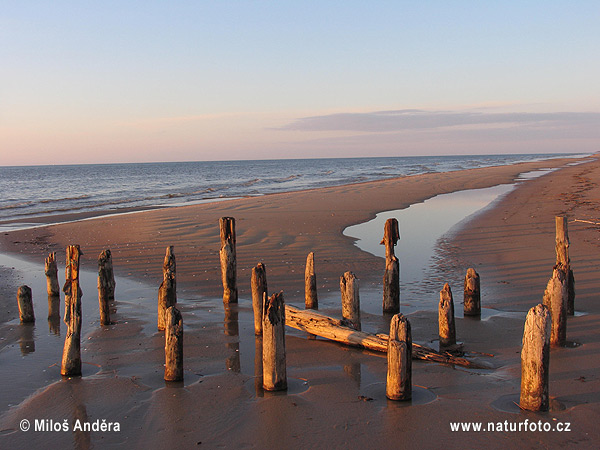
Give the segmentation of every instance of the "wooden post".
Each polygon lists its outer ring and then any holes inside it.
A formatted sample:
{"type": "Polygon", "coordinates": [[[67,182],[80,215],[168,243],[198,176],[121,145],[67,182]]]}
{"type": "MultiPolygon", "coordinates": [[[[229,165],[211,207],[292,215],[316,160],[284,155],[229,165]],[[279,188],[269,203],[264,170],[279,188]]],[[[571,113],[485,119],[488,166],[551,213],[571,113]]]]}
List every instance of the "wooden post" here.
{"type": "Polygon", "coordinates": [[[159,287],[158,296],[158,315],[157,313],[158,330],[164,330],[166,325],[166,320],[165,315],[168,308],[176,305],[177,301],[176,288],[176,261],[173,246],[167,247],[163,265],[163,281],[159,287]]]}
{"type": "Polygon", "coordinates": [[[440,293],[440,299],[438,311],[439,325],[439,340],[440,352],[444,349],[449,349],[456,345],[456,339],[454,309],[453,298],[451,289],[448,283],[446,283],[440,293]]]}
{"type": "Polygon", "coordinates": [[[570,244],[568,233],[568,226],[567,217],[563,216],[555,216],[556,232],[556,242],[555,246],[556,250],[556,265],[560,267],[565,271],[566,277],[568,297],[566,307],[566,311],[568,315],[574,315],[575,283],[573,272],[570,266],[569,248],[570,244]]]}
{"type": "Polygon", "coordinates": [[[400,237],[399,232],[398,222],[396,218],[391,218],[386,221],[384,228],[384,236],[380,244],[385,245],[386,253],[386,262],[385,271],[383,279],[383,313],[388,313],[395,314],[399,312],[399,261],[394,254],[394,247],[397,243],[400,237]]]}
{"type": "Polygon", "coordinates": [[[23,323],[31,323],[35,322],[35,318],[32,299],[32,292],[31,288],[25,285],[23,285],[18,288],[17,295],[17,299],[19,312],[20,322],[23,323]]]}
{"type": "Polygon", "coordinates": [[[45,272],[47,283],[48,305],[48,320],[54,322],[59,321],[60,313],[60,287],[58,281],[58,269],[56,259],[56,253],[52,252],[45,260],[45,272]]]}
{"type": "Polygon", "coordinates": [[[183,323],[181,314],[175,306],[170,306],[165,313],[165,366],[164,379],[167,381],[183,381],[184,376],[183,371],[183,323]]]}
{"type": "Polygon", "coordinates": [[[522,344],[521,359],[521,385],[519,406],[523,409],[533,411],[547,411],[549,407],[549,366],[551,323],[550,313],[544,305],[539,304],[529,310],[525,324],[522,344]]]}
{"type": "Polygon", "coordinates": [[[307,257],[305,271],[305,309],[309,309],[318,310],[317,284],[316,279],[316,275],[314,265],[314,253],[310,252],[307,257]]]}
{"type": "Polygon", "coordinates": [[[80,349],[81,327],[82,314],[81,309],[81,302],[82,292],[80,287],[79,276],[80,256],[82,253],[78,245],[73,246],[69,246],[66,251],[66,265],[65,284],[63,288],[65,295],[65,312],[64,321],[67,325],[67,333],[63,353],[61,368],[61,375],[66,376],[81,376],[81,358],[80,349]]]}
{"type": "Polygon", "coordinates": [[[266,269],[263,263],[259,262],[252,270],[251,275],[251,282],[252,302],[254,317],[254,323],[255,335],[262,335],[263,307],[264,299],[264,295],[268,295],[268,291],[266,273],[266,269]]]}
{"type": "Polygon", "coordinates": [[[265,297],[263,327],[263,389],[270,391],[277,391],[287,389],[286,361],[285,342],[285,309],[283,291],[269,297],[265,297]]]}
{"type": "Polygon", "coordinates": [[[358,280],[354,274],[348,271],[340,279],[340,284],[342,307],[342,315],[345,322],[350,326],[359,331],[361,330],[360,308],[359,291],[359,285],[358,280]]]}
{"type": "Polygon", "coordinates": [[[543,304],[547,307],[551,314],[551,331],[550,344],[553,346],[564,346],[566,339],[566,329],[567,325],[566,314],[566,306],[568,297],[567,282],[566,276],[564,270],[557,266],[553,269],[553,276],[549,281],[543,297],[543,304]]]}
{"type": "Polygon", "coordinates": [[[467,271],[464,282],[464,316],[479,316],[481,312],[480,279],[479,275],[473,268],[469,268],[467,271]]]}
{"type": "Polygon", "coordinates": [[[237,271],[236,242],[235,219],[231,217],[223,217],[219,219],[220,231],[220,237],[221,243],[220,258],[223,289],[223,303],[238,303],[237,276],[237,271]]]}
{"type": "Polygon", "coordinates": [[[410,323],[407,318],[400,314],[396,314],[391,318],[388,346],[388,367],[386,389],[386,397],[392,400],[410,400],[412,396],[412,340],[410,323]]]}
{"type": "Polygon", "coordinates": [[[110,315],[110,306],[109,301],[114,300],[115,284],[111,252],[108,248],[100,253],[98,261],[98,288],[100,320],[101,325],[107,325],[111,324],[110,315]]]}

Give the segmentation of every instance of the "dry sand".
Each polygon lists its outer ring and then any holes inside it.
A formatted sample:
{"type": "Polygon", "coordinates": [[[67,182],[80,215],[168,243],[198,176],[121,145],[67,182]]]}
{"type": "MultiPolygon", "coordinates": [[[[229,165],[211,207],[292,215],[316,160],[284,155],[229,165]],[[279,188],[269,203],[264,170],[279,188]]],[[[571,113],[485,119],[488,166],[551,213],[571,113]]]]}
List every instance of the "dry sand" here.
{"type": "MultiPolygon", "coordinates": [[[[174,244],[178,262],[178,282],[185,329],[185,385],[166,385],[162,380],[163,338],[153,330],[155,297],[138,304],[120,300],[117,285],[116,325],[90,332],[84,345],[84,378],[61,381],[57,366],[46,369],[54,383],[31,382],[29,396],[0,416],[0,447],[5,448],[107,448],[125,445],[131,448],[191,448],[427,448],[504,447],[551,448],[577,445],[595,449],[599,441],[600,363],[598,288],[600,226],[572,220],[598,221],[600,163],[594,158],[581,165],[565,166],[566,159],[404,178],[102,218],[10,233],[1,237],[2,250],[41,260],[49,250],[62,254],[67,243],[80,243],[85,253],[83,263],[92,268],[102,248],[111,247],[117,275],[158,285],[165,246],[174,244]],[[379,211],[398,209],[440,193],[512,182],[517,174],[541,167],[563,167],[557,171],[523,184],[491,208],[477,216],[441,247],[449,278],[458,277],[472,264],[482,276],[483,306],[496,310],[483,320],[457,319],[457,335],[468,351],[493,353],[494,370],[472,371],[424,362],[413,363],[414,401],[409,405],[385,400],[385,359],[378,355],[319,340],[308,340],[303,334],[288,329],[287,343],[289,390],[286,395],[266,395],[255,387],[255,341],[248,295],[250,269],[260,260],[266,264],[270,291],[283,289],[288,303],[303,304],[303,266],[308,251],[315,251],[320,293],[337,292],[340,273],[352,269],[364,284],[381,282],[384,260],[358,250],[341,232],[347,226],[370,219],[379,211]],[[554,215],[566,213],[569,218],[572,264],[577,284],[576,317],[569,318],[567,338],[583,345],[552,350],[550,394],[564,409],[541,414],[521,413],[511,401],[518,400],[520,377],[519,354],[525,312],[540,301],[554,262],[554,215]],[[218,298],[220,293],[218,217],[236,217],[241,302],[224,314],[218,298]],[[23,432],[18,429],[22,418],[103,420],[120,423],[121,432],[23,432]],[[551,423],[570,422],[571,432],[451,432],[451,421],[520,423],[526,419],[551,423]]],[[[438,331],[435,307],[409,315],[415,342],[433,345],[438,331]]],[[[365,315],[366,328],[385,331],[385,317],[365,315]]],[[[38,349],[25,358],[31,368],[43,353],[38,349]]],[[[17,339],[13,320],[5,342],[17,339]]],[[[97,309],[92,291],[84,308],[97,309]]],[[[3,370],[2,384],[9,387],[13,377],[3,370]]],[[[54,360],[60,360],[60,340],[56,339],[54,360]]],[[[462,286],[454,286],[458,310],[462,286]]]]}

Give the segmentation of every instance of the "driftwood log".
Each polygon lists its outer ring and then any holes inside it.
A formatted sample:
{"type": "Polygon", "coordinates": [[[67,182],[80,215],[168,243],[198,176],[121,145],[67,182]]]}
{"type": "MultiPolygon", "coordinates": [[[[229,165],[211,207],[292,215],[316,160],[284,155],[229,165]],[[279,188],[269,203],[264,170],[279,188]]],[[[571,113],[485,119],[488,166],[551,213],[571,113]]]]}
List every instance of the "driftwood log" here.
{"type": "Polygon", "coordinates": [[[79,275],[80,257],[82,253],[78,245],[67,247],[66,254],[65,284],[63,288],[65,295],[65,312],[64,321],[67,326],[67,333],[64,346],[61,368],[61,375],[66,376],[81,376],[81,357],[80,346],[82,318],[81,303],[82,291],[80,287],[79,275]]]}
{"type": "Polygon", "coordinates": [[[439,327],[439,345],[440,351],[453,348],[456,344],[455,320],[453,298],[451,289],[448,283],[446,283],[440,293],[440,298],[438,311],[439,327]]]}
{"type": "Polygon", "coordinates": [[[563,346],[566,341],[567,318],[566,307],[568,296],[567,278],[564,271],[560,266],[556,266],[553,271],[553,277],[549,280],[543,298],[543,304],[549,309],[551,316],[551,329],[550,344],[553,346],[563,346]]]}
{"type": "Polygon", "coordinates": [[[479,274],[475,270],[474,268],[468,268],[464,281],[464,316],[480,316],[481,312],[480,278],[479,274]]]}
{"type": "MultiPolygon", "coordinates": [[[[346,325],[344,321],[327,316],[311,310],[303,310],[287,305],[285,309],[285,315],[286,325],[306,332],[315,335],[348,345],[378,352],[387,352],[389,336],[385,334],[374,334],[358,331],[346,325]]],[[[455,356],[446,352],[442,353],[428,347],[412,343],[412,359],[418,359],[447,364],[452,364],[470,368],[489,369],[489,367],[471,361],[464,358],[455,356]]]]}
{"type": "Polygon", "coordinates": [[[259,263],[252,269],[251,276],[251,285],[252,301],[254,320],[255,335],[258,336],[262,335],[263,310],[264,296],[268,296],[268,290],[266,274],[266,269],[263,263],[259,263]]]}
{"type": "Polygon", "coordinates": [[[314,253],[310,252],[307,257],[305,269],[305,309],[309,309],[318,310],[318,306],[317,285],[315,269],[314,264],[314,253]]]}
{"type": "Polygon", "coordinates": [[[348,271],[340,278],[340,284],[342,308],[342,315],[347,324],[360,331],[361,329],[360,307],[359,290],[359,285],[358,280],[352,272],[348,271]]]}
{"type": "Polygon", "coordinates": [[[547,411],[549,407],[549,365],[551,322],[550,312],[544,305],[539,304],[529,310],[524,327],[521,356],[521,371],[520,408],[535,411],[547,411]]]}
{"type": "Polygon", "coordinates": [[[219,219],[220,231],[220,238],[221,242],[220,259],[222,277],[223,291],[223,303],[238,303],[237,274],[236,240],[235,219],[231,217],[223,217],[219,219]]]}
{"type": "Polygon", "coordinates": [[[47,284],[48,304],[48,320],[54,322],[59,321],[60,313],[60,286],[58,280],[58,269],[56,259],[56,253],[52,252],[45,260],[45,272],[47,284]]]}
{"type": "Polygon", "coordinates": [[[392,400],[410,400],[412,397],[412,340],[410,323],[407,318],[401,314],[397,314],[392,317],[390,324],[390,330],[388,344],[388,367],[386,385],[386,397],[392,400]]]}

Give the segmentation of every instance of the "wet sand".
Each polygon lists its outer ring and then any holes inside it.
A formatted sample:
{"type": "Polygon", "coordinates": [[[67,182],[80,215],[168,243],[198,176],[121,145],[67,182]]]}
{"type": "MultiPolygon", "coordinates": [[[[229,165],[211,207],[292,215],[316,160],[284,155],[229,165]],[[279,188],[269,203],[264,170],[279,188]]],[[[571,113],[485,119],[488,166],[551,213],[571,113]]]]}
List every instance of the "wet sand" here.
{"type": "MultiPolygon", "coordinates": [[[[567,339],[584,344],[576,348],[554,349],[551,356],[550,394],[566,409],[542,414],[521,413],[511,401],[518,400],[520,378],[519,351],[526,310],[540,301],[554,262],[554,215],[566,212],[570,219],[598,221],[600,162],[567,167],[522,185],[440,244],[439,272],[459,281],[470,264],[482,275],[483,307],[495,309],[478,320],[458,318],[456,334],[470,352],[494,353],[494,358],[479,356],[497,369],[476,371],[417,361],[413,365],[414,400],[409,406],[385,400],[385,357],[308,337],[288,328],[286,340],[290,389],[286,395],[268,395],[255,386],[255,357],[261,341],[254,339],[249,292],[250,269],[260,260],[265,261],[270,292],[283,289],[288,303],[302,305],[305,254],[315,250],[319,292],[324,313],[339,316],[339,274],[352,269],[361,280],[361,301],[381,303],[379,293],[384,260],[359,250],[342,232],[345,227],[371,218],[378,212],[402,208],[440,193],[512,182],[519,173],[542,167],[562,167],[569,161],[551,161],[413,177],[110,217],[3,234],[2,250],[42,261],[47,252],[56,250],[62,266],[67,243],[80,243],[84,251],[83,266],[93,271],[96,257],[104,247],[112,248],[116,274],[133,283],[128,286],[118,280],[115,325],[99,328],[93,281],[84,290],[84,311],[89,311],[83,348],[84,378],[62,381],[58,371],[63,339],[46,339],[48,349],[23,354],[21,328],[12,316],[5,317],[13,334],[7,334],[2,352],[2,382],[6,387],[14,377],[10,371],[27,369],[33,378],[28,394],[15,394],[11,408],[3,402],[0,423],[1,447],[30,448],[44,444],[49,448],[163,447],[176,442],[175,448],[206,447],[247,448],[399,448],[445,448],[521,446],[539,448],[580,444],[583,449],[593,447],[600,437],[598,422],[600,350],[597,327],[600,312],[597,304],[599,227],[579,222],[570,223],[571,257],[577,284],[576,311],[586,313],[569,319],[567,339]],[[167,386],[162,379],[164,356],[162,334],[154,331],[156,288],[160,281],[165,246],[175,245],[178,267],[178,295],[185,323],[185,384],[167,386]],[[218,218],[227,215],[237,218],[240,304],[224,312],[220,297],[218,218]],[[571,433],[509,432],[493,433],[451,432],[450,422],[518,422],[526,419],[571,422],[571,433]],[[75,420],[120,422],[120,432],[23,432],[18,429],[21,419],[75,420]]],[[[432,308],[410,313],[414,342],[437,345],[437,298],[432,298],[432,308]]],[[[365,313],[363,329],[386,331],[386,318],[365,313]]],[[[456,309],[460,309],[461,285],[454,284],[456,309]]],[[[36,327],[44,328],[45,315],[40,313],[36,327]]]]}

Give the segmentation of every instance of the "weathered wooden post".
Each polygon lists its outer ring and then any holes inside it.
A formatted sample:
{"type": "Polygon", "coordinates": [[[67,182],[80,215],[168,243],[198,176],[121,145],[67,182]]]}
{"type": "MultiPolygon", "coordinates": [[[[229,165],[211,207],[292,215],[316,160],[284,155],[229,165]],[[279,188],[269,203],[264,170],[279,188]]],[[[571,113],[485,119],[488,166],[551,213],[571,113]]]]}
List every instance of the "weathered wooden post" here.
{"type": "Polygon", "coordinates": [[[438,311],[439,327],[439,343],[440,351],[451,348],[456,345],[456,339],[454,309],[453,298],[451,289],[448,283],[446,283],[440,293],[440,298],[438,311]]]}
{"type": "Polygon", "coordinates": [[[265,296],[263,330],[263,389],[270,391],[287,390],[286,360],[285,343],[285,309],[283,291],[268,297],[265,296]]]}
{"type": "Polygon", "coordinates": [[[63,353],[61,368],[61,375],[66,376],[81,376],[81,358],[80,349],[81,327],[82,314],[81,309],[81,302],[82,292],[80,287],[79,276],[80,256],[82,253],[78,244],[67,248],[66,253],[66,257],[65,284],[63,288],[65,295],[65,312],[64,321],[67,325],[67,333],[63,353]]]}
{"type": "Polygon", "coordinates": [[[521,360],[521,385],[519,406],[523,409],[533,411],[547,411],[549,407],[549,366],[551,323],[550,313],[544,305],[539,304],[529,310],[525,324],[522,343],[521,360]]]}
{"type": "Polygon", "coordinates": [[[556,253],[556,265],[562,268],[565,271],[568,296],[566,307],[566,313],[569,315],[574,315],[575,283],[573,272],[570,266],[569,248],[570,244],[568,233],[568,226],[567,217],[563,216],[555,216],[556,234],[555,243],[556,253]]]}
{"type": "Polygon", "coordinates": [[[407,318],[400,314],[395,314],[391,320],[387,354],[388,362],[388,366],[386,388],[386,397],[392,400],[410,400],[412,396],[412,340],[410,323],[407,318]]]}
{"type": "Polygon", "coordinates": [[[56,261],[56,253],[52,252],[45,260],[45,272],[47,284],[48,304],[48,320],[54,320],[60,317],[60,287],[58,281],[58,269],[56,261]]]}
{"type": "Polygon", "coordinates": [[[35,318],[32,299],[32,291],[30,287],[25,285],[23,285],[18,288],[17,295],[17,299],[19,312],[20,322],[23,323],[31,323],[35,322],[35,318]]]}
{"type": "Polygon", "coordinates": [[[223,290],[223,303],[238,303],[237,279],[236,242],[235,219],[231,217],[222,217],[219,222],[220,226],[220,233],[221,245],[220,256],[223,290]]]}
{"type": "Polygon", "coordinates": [[[467,271],[464,282],[464,316],[480,316],[481,314],[480,275],[473,268],[469,268],[467,271]]]}
{"type": "Polygon", "coordinates": [[[359,331],[361,330],[360,305],[359,294],[359,285],[358,280],[353,272],[347,271],[340,279],[340,284],[342,307],[342,315],[345,322],[350,326],[359,331]]]}
{"type": "Polygon", "coordinates": [[[394,247],[397,243],[400,237],[399,232],[398,222],[396,218],[391,218],[386,221],[384,228],[384,236],[380,244],[385,245],[386,253],[386,262],[385,271],[383,279],[383,313],[388,313],[395,314],[399,312],[400,307],[399,292],[400,288],[399,283],[399,260],[394,254],[394,247]]]}
{"type": "Polygon", "coordinates": [[[543,297],[543,304],[547,307],[551,314],[551,329],[550,344],[553,346],[563,346],[566,341],[566,329],[567,325],[566,314],[566,307],[568,296],[567,280],[564,270],[557,265],[553,270],[553,276],[549,281],[543,297]]]}
{"type": "Polygon", "coordinates": [[[311,309],[318,310],[317,284],[316,279],[316,275],[314,265],[314,252],[310,252],[307,257],[305,271],[305,309],[311,309]]]}
{"type": "Polygon", "coordinates": [[[251,283],[252,301],[254,317],[254,323],[255,335],[262,335],[263,309],[264,295],[268,295],[268,291],[266,273],[266,269],[263,263],[259,262],[252,270],[251,277],[251,283]]]}
{"type": "Polygon", "coordinates": [[[108,325],[111,323],[110,316],[110,301],[114,300],[115,284],[114,273],[113,269],[111,251],[108,248],[100,253],[98,261],[98,288],[100,320],[101,325],[108,325]]]}
{"type": "Polygon", "coordinates": [[[183,323],[181,314],[175,306],[170,306],[165,313],[165,366],[164,379],[167,381],[183,381],[184,376],[183,371],[183,323]]]}
{"type": "Polygon", "coordinates": [[[163,281],[159,287],[158,296],[158,312],[157,314],[158,330],[165,330],[165,315],[168,308],[176,305],[177,301],[176,286],[176,263],[173,245],[166,248],[166,252],[163,264],[163,281]]]}

